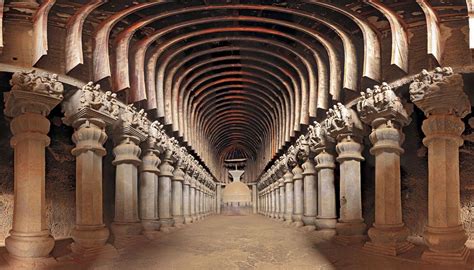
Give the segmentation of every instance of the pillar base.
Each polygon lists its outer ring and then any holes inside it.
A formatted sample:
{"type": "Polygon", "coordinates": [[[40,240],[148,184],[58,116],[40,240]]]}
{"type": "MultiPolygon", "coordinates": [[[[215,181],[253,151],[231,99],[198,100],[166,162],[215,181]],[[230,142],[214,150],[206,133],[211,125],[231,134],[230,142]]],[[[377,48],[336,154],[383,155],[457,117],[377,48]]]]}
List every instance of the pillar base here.
{"type": "Polygon", "coordinates": [[[364,235],[342,236],[344,235],[335,235],[333,238],[333,239],[336,244],[345,245],[345,246],[350,245],[360,244],[366,241],[367,239],[368,238],[364,235]]]}
{"type": "Polygon", "coordinates": [[[357,221],[342,222],[340,221],[336,223],[336,227],[337,235],[344,236],[366,236],[364,235],[366,228],[366,224],[361,221],[357,220],[357,221]]]}
{"type": "Polygon", "coordinates": [[[301,221],[296,221],[292,223],[292,226],[296,228],[300,228],[304,226],[304,223],[301,221]]]}
{"type": "Polygon", "coordinates": [[[304,225],[306,226],[302,227],[302,230],[306,232],[314,231],[316,230],[316,226],[314,225],[304,225]]]}
{"type": "Polygon", "coordinates": [[[134,247],[141,246],[145,243],[149,242],[150,240],[144,235],[123,235],[125,236],[115,237],[113,244],[116,249],[121,250],[126,248],[129,249],[134,247]]]}
{"type": "Polygon", "coordinates": [[[318,237],[328,241],[332,240],[336,236],[336,232],[335,229],[321,229],[323,230],[318,230],[314,232],[318,237]]]}
{"type": "Polygon", "coordinates": [[[154,231],[144,231],[143,234],[147,239],[152,240],[158,239],[163,233],[163,232],[156,230],[154,231]]]}
{"type": "Polygon", "coordinates": [[[108,228],[103,225],[97,226],[77,226],[73,229],[72,233],[72,237],[74,241],[74,245],[78,248],[84,249],[99,248],[104,246],[109,238],[110,234],[108,228]]]}
{"type": "Polygon", "coordinates": [[[193,221],[191,216],[185,216],[184,219],[184,224],[191,224],[193,221]]]}
{"type": "Polygon", "coordinates": [[[195,223],[197,221],[197,217],[198,216],[194,215],[192,216],[191,217],[192,223],[195,223]]]}
{"type": "Polygon", "coordinates": [[[159,220],[160,224],[160,231],[162,231],[169,228],[173,226],[174,222],[175,221],[171,218],[167,218],[165,219],[161,219],[159,220]]]}
{"type": "Polygon", "coordinates": [[[88,262],[92,260],[112,260],[118,257],[119,255],[115,247],[109,244],[104,245],[99,247],[88,248],[84,248],[80,246],[75,243],[72,243],[71,246],[72,253],[64,257],[59,258],[60,261],[70,260],[82,262],[88,262]]]}
{"type": "Polygon", "coordinates": [[[304,224],[302,220],[302,214],[293,214],[292,217],[293,223],[291,224],[296,227],[300,227],[304,226],[304,224]]]}
{"type": "Polygon", "coordinates": [[[161,223],[157,220],[143,220],[142,218],[141,223],[143,227],[143,233],[148,232],[157,231],[160,229],[161,223]]]}
{"type": "Polygon", "coordinates": [[[173,225],[174,227],[179,228],[184,226],[184,216],[177,216],[173,217],[174,224],[173,225]]]}
{"type": "Polygon", "coordinates": [[[6,262],[7,262],[11,269],[29,269],[46,270],[54,268],[58,264],[56,260],[52,257],[27,258],[22,257],[18,257],[8,253],[1,254],[6,262]]]}
{"type": "Polygon", "coordinates": [[[406,241],[409,235],[409,229],[402,223],[400,224],[391,224],[385,225],[375,224],[369,229],[368,234],[370,241],[365,244],[364,249],[376,253],[393,256],[403,253],[414,247],[414,245],[406,241]]]}
{"type": "Polygon", "coordinates": [[[317,219],[316,217],[316,226],[318,229],[319,230],[323,230],[327,229],[331,230],[335,230],[337,222],[337,219],[335,218],[322,218],[318,217],[317,219]]]}
{"type": "Polygon", "coordinates": [[[111,230],[113,234],[115,239],[119,237],[126,236],[130,236],[139,235],[143,232],[143,227],[141,223],[137,221],[138,222],[113,222],[111,225],[111,230]]]}
{"type": "Polygon", "coordinates": [[[406,252],[414,247],[413,243],[408,242],[394,243],[391,244],[387,243],[386,244],[380,243],[366,242],[363,248],[366,251],[374,254],[381,255],[396,256],[405,252],[406,252]]]}
{"type": "Polygon", "coordinates": [[[305,226],[313,226],[315,225],[315,221],[316,217],[314,216],[304,216],[303,215],[302,220],[305,226]]]}
{"type": "Polygon", "coordinates": [[[435,227],[425,226],[425,231],[423,235],[425,242],[431,251],[435,252],[444,253],[451,253],[461,251],[465,246],[465,244],[468,238],[461,224],[457,226],[447,227],[435,227]]]}
{"type": "Polygon", "coordinates": [[[429,250],[425,251],[422,255],[422,260],[429,262],[440,264],[466,264],[467,261],[470,254],[470,250],[466,247],[464,247],[461,251],[457,252],[449,253],[451,252],[434,252],[429,250]]]}
{"type": "Polygon", "coordinates": [[[45,230],[45,231],[33,233],[25,233],[10,231],[10,236],[5,239],[5,244],[6,248],[11,255],[15,258],[25,259],[30,258],[47,258],[54,247],[55,243],[54,238],[49,235],[49,231],[45,230]]]}

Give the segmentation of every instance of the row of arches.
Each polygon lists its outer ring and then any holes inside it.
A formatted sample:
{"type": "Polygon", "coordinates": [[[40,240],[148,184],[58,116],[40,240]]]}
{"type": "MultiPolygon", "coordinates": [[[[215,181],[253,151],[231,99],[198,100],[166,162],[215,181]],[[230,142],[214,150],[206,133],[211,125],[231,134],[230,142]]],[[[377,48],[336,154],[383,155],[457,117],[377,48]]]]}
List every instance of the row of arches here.
{"type": "Polygon", "coordinates": [[[439,38],[441,17],[437,15],[437,8],[452,6],[451,13],[466,13],[465,4],[454,0],[447,3],[429,3],[425,1],[362,1],[243,1],[231,4],[218,1],[201,1],[195,0],[183,2],[166,1],[146,2],[92,0],[79,2],[46,0],[38,7],[32,19],[36,42],[31,64],[41,67],[48,56],[48,43],[52,38],[47,24],[58,25],[66,31],[61,38],[64,62],[64,73],[84,79],[91,79],[120,94],[124,102],[134,104],[149,111],[151,115],[164,123],[195,155],[201,159],[218,179],[225,178],[223,167],[225,157],[236,151],[250,160],[247,177],[253,179],[306,128],[308,124],[336,102],[348,102],[355,98],[360,90],[374,83],[419,71],[409,63],[411,25],[426,24],[426,52],[436,62],[441,62],[442,50],[439,38]]]}

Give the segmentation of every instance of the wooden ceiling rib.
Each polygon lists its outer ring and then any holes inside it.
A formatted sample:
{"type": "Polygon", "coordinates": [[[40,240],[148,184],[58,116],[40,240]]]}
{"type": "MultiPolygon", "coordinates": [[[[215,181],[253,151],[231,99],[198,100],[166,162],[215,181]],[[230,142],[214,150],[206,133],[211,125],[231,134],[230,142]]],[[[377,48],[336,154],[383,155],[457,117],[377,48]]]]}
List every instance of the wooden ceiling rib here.
{"type": "MultiPolygon", "coordinates": [[[[357,1],[264,1],[248,0],[233,4],[201,0],[177,1],[118,1],[92,0],[82,5],[66,0],[59,5],[54,1],[45,1],[34,16],[35,34],[41,44],[34,47],[38,59],[47,55],[48,31],[45,25],[52,16],[56,24],[64,17],[56,14],[72,12],[64,24],[66,31],[64,46],[65,54],[65,73],[71,74],[86,62],[83,57],[90,57],[90,77],[96,82],[104,82],[115,92],[126,93],[127,101],[147,110],[176,134],[206,165],[216,178],[220,180],[226,157],[243,157],[248,159],[248,177],[255,177],[310,123],[336,102],[347,102],[369,83],[379,82],[390,73],[384,70],[389,66],[401,73],[410,73],[408,31],[410,23],[425,23],[427,27],[428,54],[439,60],[442,53],[439,43],[439,20],[448,17],[444,9],[442,18],[435,13],[445,4],[420,0],[381,1],[377,0],[357,1]],[[92,49],[90,56],[83,54],[86,42],[92,49]],[[382,46],[385,39],[390,39],[390,46],[382,46]],[[66,11],[68,3],[73,8],[66,11]]],[[[445,0],[446,5],[459,6],[459,0],[445,0]]]]}

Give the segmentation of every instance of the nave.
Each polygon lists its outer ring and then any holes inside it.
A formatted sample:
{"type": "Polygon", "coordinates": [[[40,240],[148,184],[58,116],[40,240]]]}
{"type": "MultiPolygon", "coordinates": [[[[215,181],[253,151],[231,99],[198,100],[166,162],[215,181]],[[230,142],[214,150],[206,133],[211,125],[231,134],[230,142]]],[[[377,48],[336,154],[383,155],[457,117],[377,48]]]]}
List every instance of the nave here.
{"type": "MultiPolygon", "coordinates": [[[[169,233],[163,233],[157,239],[151,240],[138,246],[130,246],[120,251],[120,260],[99,260],[92,262],[77,264],[69,262],[57,265],[54,269],[78,269],[123,270],[134,269],[138,270],[159,269],[188,270],[209,269],[213,270],[224,269],[235,270],[253,269],[276,270],[291,269],[333,270],[342,269],[359,270],[376,269],[411,270],[444,270],[446,266],[438,266],[419,260],[422,251],[420,247],[399,258],[388,256],[378,256],[361,251],[359,246],[353,247],[337,245],[327,240],[327,236],[318,231],[307,232],[285,224],[276,220],[267,219],[259,215],[246,215],[236,216],[214,215],[200,222],[169,233]]],[[[69,241],[64,241],[55,248],[52,255],[62,255],[69,241]]],[[[467,266],[456,266],[458,270],[471,269],[467,266]]],[[[472,257],[468,263],[474,262],[472,257]]]]}

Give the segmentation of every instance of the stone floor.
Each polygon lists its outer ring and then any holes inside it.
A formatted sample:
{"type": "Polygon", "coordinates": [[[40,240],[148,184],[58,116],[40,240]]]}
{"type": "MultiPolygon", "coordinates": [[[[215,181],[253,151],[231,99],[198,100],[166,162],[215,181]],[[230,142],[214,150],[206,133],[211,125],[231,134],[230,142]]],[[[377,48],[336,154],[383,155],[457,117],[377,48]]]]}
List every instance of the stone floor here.
{"type": "MultiPolygon", "coordinates": [[[[161,233],[152,241],[142,242],[138,245],[120,250],[121,256],[113,261],[102,261],[87,265],[81,264],[67,264],[57,265],[56,269],[98,269],[102,270],[111,269],[117,270],[122,269],[225,269],[352,269],[401,269],[405,270],[416,269],[436,270],[441,269],[473,269],[474,262],[462,267],[451,267],[426,264],[419,260],[423,247],[416,248],[401,258],[395,258],[371,255],[361,251],[359,247],[343,247],[324,240],[318,232],[304,232],[292,227],[287,227],[283,223],[260,216],[212,216],[200,222],[168,233],[161,233]]],[[[53,254],[59,255],[67,243],[58,243],[53,254]]]]}

